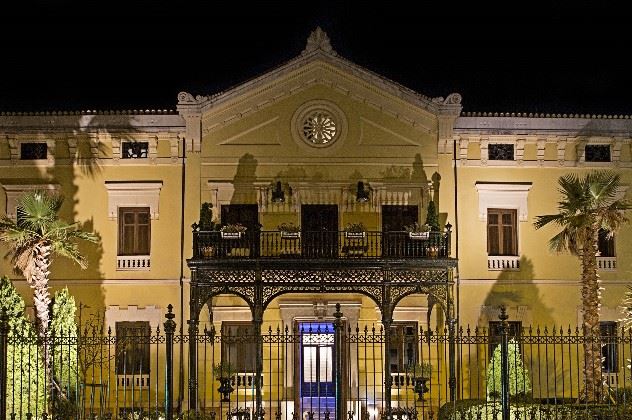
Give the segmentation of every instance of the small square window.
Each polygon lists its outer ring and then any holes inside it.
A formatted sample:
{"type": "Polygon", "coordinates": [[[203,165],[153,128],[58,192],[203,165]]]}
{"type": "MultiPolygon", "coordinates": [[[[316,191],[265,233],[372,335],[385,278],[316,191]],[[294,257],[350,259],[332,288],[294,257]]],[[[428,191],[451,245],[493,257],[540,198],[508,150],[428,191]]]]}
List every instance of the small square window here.
{"type": "Polygon", "coordinates": [[[514,144],[488,144],[488,156],[489,160],[514,160],[514,144]]]}
{"type": "Polygon", "coordinates": [[[585,162],[611,162],[610,145],[604,144],[606,145],[585,145],[585,162]]]}
{"type": "Polygon", "coordinates": [[[22,160],[36,160],[47,159],[47,143],[21,143],[20,158],[22,160]]]}
{"type": "Polygon", "coordinates": [[[121,147],[123,159],[131,159],[148,158],[148,142],[122,142],[122,147],[121,147]]]}

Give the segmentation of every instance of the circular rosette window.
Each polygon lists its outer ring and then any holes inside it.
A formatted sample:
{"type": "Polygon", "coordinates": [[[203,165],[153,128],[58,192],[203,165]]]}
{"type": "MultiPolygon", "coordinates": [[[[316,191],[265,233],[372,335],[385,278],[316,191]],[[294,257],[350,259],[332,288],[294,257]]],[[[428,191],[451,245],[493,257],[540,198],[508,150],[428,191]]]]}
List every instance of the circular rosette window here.
{"type": "Polygon", "coordinates": [[[334,104],[330,102],[321,100],[307,102],[299,107],[292,118],[292,135],[298,140],[310,146],[320,148],[329,146],[344,136],[346,132],[346,120],[342,111],[334,104]]]}

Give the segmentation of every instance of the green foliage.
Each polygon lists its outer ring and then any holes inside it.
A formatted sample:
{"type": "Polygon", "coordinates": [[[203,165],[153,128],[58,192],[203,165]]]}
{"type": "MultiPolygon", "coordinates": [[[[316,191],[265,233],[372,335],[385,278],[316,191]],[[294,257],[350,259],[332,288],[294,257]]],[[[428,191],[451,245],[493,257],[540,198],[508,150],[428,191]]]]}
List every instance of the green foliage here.
{"type": "Polygon", "coordinates": [[[235,223],[233,224],[228,224],[221,227],[220,230],[221,232],[232,233],[245,232],[248,228],[240,223],[235,223]]]}
{"type": "MultiPolygon", "coordinates": [[[[600,404],[579,404],[573,403],[553,405],[533,402],[525,403],[510,403],[510,419],[546,420],[629,420],[632,413],[630,405],[600,404]]],[[[487,402],[480,400],[461,400],[454,403],[446,403],[439,410],[438,420],[500,420],[502,408],[500,402],[487,402]]]]}
{"type": "Polygon", "coordinates": [[[182,413],[178,416],[175,418],[178,420],[212,420],[216,417],[214,416],[213,416],[209,413],[189,411],[182,413]]]}
{"type": "Polygon", "coordinates": [[[358,223],[349,223],[345,226],[344,230],[347,232],[359,233],[367,231],[366,230],[366,229],[362,222],[358,223]]]}
{"type": "Polygon", "coordinates": [[[213,373],[214,377],[218,379],[221,378],[227,378],[232,377],[236,372],[236,370],[231,363],[217,363],[213,368],[213,373]]]}
{"type": "Polygon", "coordinates": [[[200,210],[199,227],[201,231],[211,231],[214,229],[213,214],[212,209],[213,207],[212,203],[204,202],[201,206],[200,210]]]}
{"type": "Polygon", "coordinates": [[[77,346],[77,327],[75,319],[75,314],[77,309],[74,298],[66,288],[56,292],[54,296],[54,303],[52,309],[52,318],[50,329],[54,342],[51,354],[52,362],[54,370],[53,374],[56,381],[68,399],[73,400],[77,394],[78,390],[78,383],[81,379],[78,363],[77,346]]]}
{"type": "Polygon", "coordinates": [[[432,364],[428,362],[424,362],[408,366],[408,371],[416,377],[431,378],[432,372],[432,364]]]}
{"type": "Polygon", "coordinates": [[[7,351],[7,419],[11,413],[16,413],[16,418],[24,418],[27,412],[36,413],[41,413],[45,406],[45,399],[46,387],[44,379],[45,373],[35,331],[32,325],[26,318],[24,312],[25,306],[24,301],[11,282],[7,277],[0,277],[0,307],[7,315],[10,328],[9,335],[9,343],[7,351]]]}
{"type": "Polygon", "coordinates": [[[287,223],[283,222],[277,226],[277,230],[284,232],[296,233],[301,231],[300,226],[295,225],[292,223],[287,223]]]}
{"type": "Polygon", "coordinates": [[[431,226],[427,224],[420,224],[417,222],[412,223],[414,224],[404,226],[405,231],[410,233],[429,232],[431,231],[431,226]]]}
{"type": "MultiPolygon", "coordinates": [[[[532,389],[528,372],[524,366],[517,341],[513,338],[509,340],[508,347],[509,375],[509,393],[510,397],[521,395],[528,395],[532,389]]],[[[490,400],[499,398],[501,393],[501,346],[497,345],[493,353],[492,359],[487,369],[487,395],[490,400]]]]}
{"type": "Polygon", "coordinates": [[[430,230],[433,232],[439,232],[441,229],[439,223],[438,216],[434,201],[430,201],[428,205],[427,212],[427,217],[425,223],[426,225],[430,226],[430,230]]]}

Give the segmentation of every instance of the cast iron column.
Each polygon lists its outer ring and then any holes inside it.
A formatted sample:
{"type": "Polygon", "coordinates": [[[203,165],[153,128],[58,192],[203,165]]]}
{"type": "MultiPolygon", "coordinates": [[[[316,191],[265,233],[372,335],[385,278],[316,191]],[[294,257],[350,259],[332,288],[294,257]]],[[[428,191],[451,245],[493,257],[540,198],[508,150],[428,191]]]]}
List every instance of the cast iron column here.
{"type": "Polygon", "coordinates": [[[392,419],[391,398],[391,392],[392,382],[390,364],[389,356],[388,358],[391,331],[390,330],[393,319],[392,318],[393,309],[391,303],[390,282],[390,278],[388,270],[385,271],[385,283],[383,287],[383,298],[381,306],[382,324],[384,331],[384,344],[385,348],[384,352],[386,355],[384,358],[384,400],[385,408],[384,406],[385,419],[389,420],[392,419]]]}
{"type": "Polygon", "coordinates": [[[166,366],[165,399],[165,408],[166,420],[173,420],[173,349],[174,335],[176,327],[176,324],[174,320],[175,316],[172,312],[173,307],[170,303],[167,308],[168,312],[164,317],[168,319],[164,323],[164,328],[166,339],[166,366]]]}
{"type": "Polygon", "coordinates": [[[256,348],[255,384],[255,409],[254,420],[264,420],[264,413],[262,404],[263,368],[263,339],[262,334],[263,312],[263,295],[261,277],[261,272],[258,268],[255,275],[255,295],[253,313],[253,324],[256,348]]]}
{"type": "Polygon", "coordinates": [[[190,303],[190,319],[186,322],[188,323],[189,345],[189,382],[188,386],[189,390],[189,405],[188,409],[197,413],[198,407],[198,400],[197,393],[198,389],[197,348],[197,338],[199,327],[199,313],[197,301],[198,291],[196,271],[192,270],[191,276],[190,303]]]}
{"type": "Polygon", "coordinates": [[[341,306],[338,302],[336,305],[336,312],[333,314],[335,318],[333,325],[334,327],[334,333],[335,381],[335,388],[336,410],[335,416],[336,420],[344,420],[346,413],[346,406],[343,393],[343,365],[344,343],[343,339],[344,329],[342,318],[343,315],[340,310],[341,306]]]}

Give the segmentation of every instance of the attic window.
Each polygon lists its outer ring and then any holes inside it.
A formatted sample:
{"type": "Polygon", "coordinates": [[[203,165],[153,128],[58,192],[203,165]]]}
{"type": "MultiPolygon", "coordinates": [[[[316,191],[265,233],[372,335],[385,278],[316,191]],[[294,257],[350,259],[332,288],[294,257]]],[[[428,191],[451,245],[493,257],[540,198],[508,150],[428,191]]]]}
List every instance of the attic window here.
{"type": "Polygon", "coordinates": [[[594,144],[590,145],[585,145],[585,162],[611,162],[610,145],[606,144],[594,144]]]}
{"type": "Polygon", "coordinates": [[[41,143],[29,142],[27,143],[21,143],[20,148],[20,160],[36,160],[47,159],[47,143],[41,143]]]}
{"type": "Polygon", "coordinates": [[[149,142],[122,142],[121,150],[123,159],[131,159],[148,158],[148,152],[149,142]]]}
{"type": "Polygon", "coordinates": [[[514,144],[488,144],[488,150],[489,160],[510,160],[510,161],[514,160],[514,144]]]}

